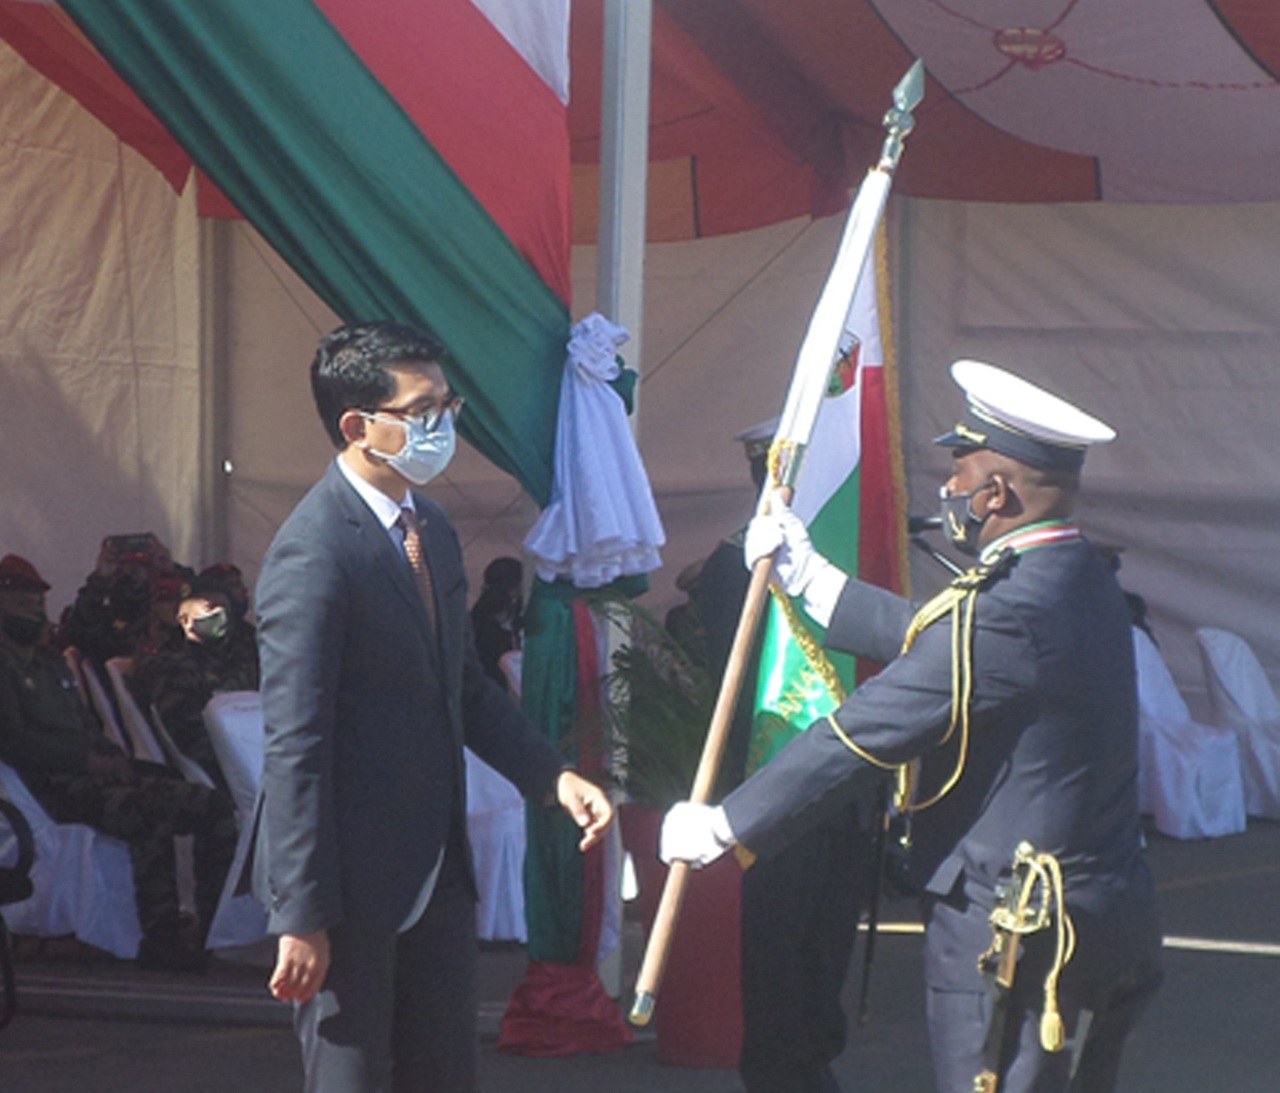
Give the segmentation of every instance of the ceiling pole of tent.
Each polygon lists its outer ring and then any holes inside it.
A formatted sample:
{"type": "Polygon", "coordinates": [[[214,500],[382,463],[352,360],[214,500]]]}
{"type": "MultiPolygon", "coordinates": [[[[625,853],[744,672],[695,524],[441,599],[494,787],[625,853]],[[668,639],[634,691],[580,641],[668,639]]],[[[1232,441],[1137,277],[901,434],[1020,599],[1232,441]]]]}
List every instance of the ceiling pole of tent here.
{"type": "Polygon", "coordinates": [[[198,237],[200,413],[199,468],[200,509],[201,516],[198,543],[200,565],[206,565],[231,560],[228,507],[229,477],[233,470],[229,447],[229,366],[226,353],[227,232],[232,228],[229,221],[206,218],[200,220],[198,237]]]}
{"type": "MultiPolygon", "coordinates": [[[[605,0],[601,128],[600,206],[596,309],[627,329],[631,335],[624,354],[630,366],[641,371],[644,267],[648,165],[649,105],[652,38],[652,0],[605,0]]],[[[632,415],[632,426],[635,430],[639,417],[632,415]]],[[[640,391],[636,389],[637,414],[640,391]]]]}

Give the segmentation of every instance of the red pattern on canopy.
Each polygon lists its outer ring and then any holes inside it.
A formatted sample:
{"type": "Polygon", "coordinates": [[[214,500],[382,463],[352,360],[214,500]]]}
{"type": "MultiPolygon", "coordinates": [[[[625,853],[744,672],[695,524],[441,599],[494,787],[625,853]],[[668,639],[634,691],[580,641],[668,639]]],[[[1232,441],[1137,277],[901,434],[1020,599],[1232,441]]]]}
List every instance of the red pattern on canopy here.
{"type": "MultiPolygon", "coordinates": [[[[656,0],[651,118],[650,237],[672,239],[744,230],[798,215],[831,213],[842,207],[879,149],[890,90],[918,51],[932,74],[895,190],[916,197],[1003,201],[1075,201],[1117,197],[1133,200],[1212,201],[1280,199],[1280,142],[1269,140],[1280,97],[1280,6],[1269,0],[1136,0],[1121,19],[1105,0],[994,0],[963,6],[936,0],[656,0]],[[1164,137],[1141,144],[1154,116],[1165,134],[1186,134],[1185,145],[1164,137]]],[[[0,0],[0,33],[41,72],[63,86],[179,187],[189,175],[190,160],[57,8],[0,0]]],[[[574,175],[573,239],[589,242],[595,234],[603,0],[575,0],[571,33],[572,97],[567,114],[574,175]]],[[[425,130],[439,109],[439,82],[394,73],[414,51],[402,41],[383,49],[355,0],[321,0],[338,27],[351,23],[352,44],[425,130]]],[[[208,216],[234,213],[211,185],[200,180],[200,209],[208,216]]],[[[544,223],[508,226],[513,238],[548,236],[544,223]]]]}

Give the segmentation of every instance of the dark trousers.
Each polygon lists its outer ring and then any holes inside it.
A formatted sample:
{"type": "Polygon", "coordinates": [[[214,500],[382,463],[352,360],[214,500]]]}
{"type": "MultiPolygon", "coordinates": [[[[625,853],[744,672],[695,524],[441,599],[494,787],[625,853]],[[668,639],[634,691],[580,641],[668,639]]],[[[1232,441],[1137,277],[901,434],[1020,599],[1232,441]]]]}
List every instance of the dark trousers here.
{"type": "Polygon", "coordinates": [[[754,863],[742,876],[742,968],[744,1035],[739,1071],[748,1093],[827,1093],[838,1088],[829,1065],[846,1047],[847,1019],[839,999],[854,948],[866,879],[867,855],[855,808],[851,805],[774,856],[754,863]]]}
{"type": "Polygon", "coordinates": [[[233,803],[224,792],[189,783],[161,766],[134,761],[135,780],[127,784],[105,784],[85,775],[52,775],[32,789],[42,805],[57,823],[81,823],[128,843],[135,885],[135,897],[143,935],[153,938],[177,931],[180,908],[177,886],[174,838],[179,835],[193,835],[195,894],[202,938],[208,933],[236,847],[237,830],[233,803]]]}
{"type": "Polygon", "coordinates": [[[420,920],[404,933],[372,936],[348,924],[330,930],[332,961],[323,990],[311,1001],[295,1008],[295,1027],[302,1046],[306,1093],[473,1093],[478,1077],[475,899],[461,872],[448,869],[448,858],[436,888],[420,920]]]}

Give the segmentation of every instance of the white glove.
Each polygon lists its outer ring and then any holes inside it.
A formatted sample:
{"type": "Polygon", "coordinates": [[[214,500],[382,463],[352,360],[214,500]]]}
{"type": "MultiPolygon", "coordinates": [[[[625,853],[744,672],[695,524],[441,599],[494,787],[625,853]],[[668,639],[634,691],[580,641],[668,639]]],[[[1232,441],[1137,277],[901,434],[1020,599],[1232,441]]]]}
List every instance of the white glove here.
{"type": "Polygon", "coordinates": [[[759,559],[777,552],[774,561],[774,574],[788,596],[804,596],[805,610],[814,621],[825,627],[829,622],[840,594],[847,580],[847,575],[814,550],[805,525],[777,495],[770,496],[768,514],[757,514],[749,524],[744,537],[744,560],[750,570],[759,559]]]}
{"type": "Polygon", "coordinates": [[[716,860],[736,842],[723,808],[684,801],[673,805],[664,818],[659,839],[659,856],[664,863],[669,865],[674,861],[686,861],[694,868],[700,868],[716,860]]]}

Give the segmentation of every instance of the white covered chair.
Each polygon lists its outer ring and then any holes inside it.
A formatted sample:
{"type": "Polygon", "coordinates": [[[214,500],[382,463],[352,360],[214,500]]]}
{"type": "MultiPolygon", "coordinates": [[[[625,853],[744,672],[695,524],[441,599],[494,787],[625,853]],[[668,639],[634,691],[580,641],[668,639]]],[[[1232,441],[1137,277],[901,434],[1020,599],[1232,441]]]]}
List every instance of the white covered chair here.
{"type": "MultiPolygon", "coordinates": [[[[117,657],[108,660],[104,667],[114,694],[121,721],[132,745],[132,755],[136,758],[162,765],[170,765],[170,758],[166,753],[152,724],[135,699],[126,679],[131,663],[130,658],[117,657]]],[[[213,784],[206,774],[203,778],[187,778],[205,786],[213,784]]]]}
{"type": "Polygon", "coordinates": [[[72,646],[64,651],[64,657],[71,668],[85,700],[97,715],[107,738],[127,754],[132,754],[133,748],[124,731],[109,696],[99,668],[88,658],[72,646]]]}
{"type": "Polygon", "coordinates": [[[1243,832],[1247,824],[1239,742],[1234,733],[1194,722],[1155,644],[1146,633],[1135,627],[1133,631],[1139,705],[1139,801],[1142,812],[1152,814],[1159,832],[1180,839],[1216,837],[1243,832]]]}
{"type": "MultiPolygon", "coordinates": [[[[525,845],[524,801],[513,785],[467,749],[468,825],[480,898],[477,910],[477,935],[483,939],[526,940],[523,876],[525,845]]],[[[204,712],[206,726],[236,806],[241,835],[220,910],[209,939],[210,947],[246,944],[239,915],[257,925],[258,937],[265,931],[266,915],[255,903],[256,915],[232,909],[252,897],[232,897],[230,888],[241,873],[253,835],[252,826],[262,772],[264,733],[262,704],[259,692],[226,692],[213,696],[204,712]]]]}
{"type": "Polygon", "coordinates": [[[523,870],[526,846],[525,808],[523,799],[514,785],[469,749],[465,749],[468,806],[467,821],[479,897],[477,908],[477,934],[482,939],[527,941],[523,880],[523,870]]]}
{"type": "Polygon", "coordinates": [[[0,762],[0,794],[18,806],[32,828],[37,851],[30,877],[35,891],[28,900],[6,906],[5,915],[12,933],[43,937],[72,936],[124,959],[134,959],[142,936],[135,903],[132,867],[126,844],[81,824],[57,824],[42,808],[13,769],[0,762]]]}
{"type": "Polygon", "coordinates": [[[254,690],[216,693],[205,707],[204,722],[236,809],[239,834],[236,850],[207,942],[210,950],[250,945],[266,936],[267,912],[250,894],[236,895],[235,891],[254,835],[253,823],[262,770],[264,738],[263,714],[260,694],[254,690]]]}
{"type": "Polygon", "coordinates": [[[1215,724],[1238,734],[1241,749],[1247,810],[1250,815],[1271,819],[1280,819],[1280,702],[1255,655],[1245,640],[1230,632],[1212,628],[1201,628],[1195,632],[1207,680],[1209,698],[1215,724]]]}

